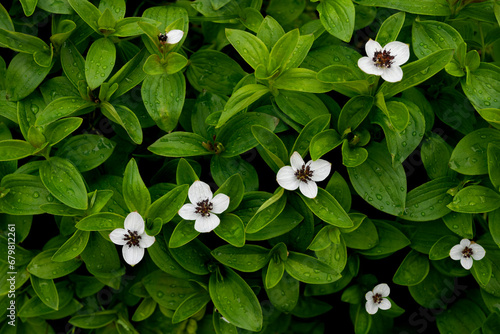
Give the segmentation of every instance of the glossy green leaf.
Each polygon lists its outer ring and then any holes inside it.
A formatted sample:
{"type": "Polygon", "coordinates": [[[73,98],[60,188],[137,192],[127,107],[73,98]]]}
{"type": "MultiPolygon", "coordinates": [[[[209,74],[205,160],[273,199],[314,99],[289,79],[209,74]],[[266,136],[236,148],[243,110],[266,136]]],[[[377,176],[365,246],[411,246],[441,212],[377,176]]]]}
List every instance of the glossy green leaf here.
{"type": "Polygon", "coordinates": [[[258,175],[256,170],[250,163],[238,156],[229,158],[224,158],[219,155],[216,155],[212,157],[210,164],[210,171],[215,182],[220,186],[230,177],[235,174],[239,174],[242,176],[244,185],[246,191],[254,191],[258,189],[259,183],[258,175]]]}
{"type": "Polygon", "coordinates": [[[303,92],[312,93],[323,93],[331,91],[333,88],[332,84],[322,82],[317,79],[317,73],[311,70],[304,68],[293,68],[288,70],[279,76],[274,82],[273,87],[277,89],[282,89],[286,90],[303,92]]]}
{"type": "Polygon", "coordinates": [[[329,114],[328,110],[325,105],[316,95],[309,93],[305,93],[292,91],[282,90],[276,98],[276,103],[280,109],[282,111],[294,121],[302,125],[305,125],[320,115],[325,115],[329,114]]]}
{"type": "Polygon", "coordinates": [[[358,0],[357,3],[361,5],[368,6],[373,6],[389,8],[398,10],[403,11],[414,14],[428,15],[443,16],[447,16],[451,15],[450,7],[446,0],[422,0],[418,2],[403,1],[397,0],[358,0]]]}
{"type": "Polygon", "coordinates": [[[186,89],[186,82],[183,74],[179,72],[171,75],[166,74],[151,76],[147,76],[143,82],[141,88],[141,94],[148,113],[158,126],[164,131],[169,132],[173,130],[177,124],[179,118],[184,104],[184,100],[186,89]]]}
{"type": "Polygon", "coordinates": [[[203,145],[206,141],[206,139],[194,133],[186,132],[176,131],[159,138],[158,140],[148,147],[148,150],[158,155],[170,157],[184,157],[204,155],[212,154],[214,153],[206,149],[203,145]]]}
{"type": "Polygon", "coordinates": [[[461,299],[452,305],[449,310],[436,316],[436,324],[440,332],[445,331],[450,331],[459,334],[472,333],[473,331],[481,326],[486,317],[481,308],[474,302],[468,299],[461,299]]]}
{"type": "Polygon", "coordinates": [[[255,245],[246,245],[242,247],[235,247],[231,245],[224,245],[215,249],[211,252],[215,259],[225,265],[237,270],[244,272],[254,272],[259,270],[266,266],[269,260],[268,254],[270,250],[263,247],[255,245]]]}
{"type": "MultiPolygon", "coordinates": [[[[85,262],[87,271],[91,274],[106,279],[112,280],[112,279],[121,277],[125,272],[125,267],[121,265],[121,264],[117,249],[115,245],[107,240],[99,233],[93,232],[95,233],[90,233],[89,239],[87,245],[81,255],[81,259],[85,262]]],[[[112,282],[107,281],[107,284],[118,289],[119,283],[115,284],[112,282]]]]}
{"type": "Polygon", "coordinates": [[[283,69],[290,60],[296,47],[299,40],[300,34],[298,28],[290,31],[284,35],[276,42],[271,51],[270,56],[268,68],[269,72],[271,73],[277,70],[283,69]]]}
{"type": "Polygon", "coordinates": [[[115,310],[108,310],[106,311],[102,311],[94,313],[81,315],[76,315],[72,317],[68,320],[69,323],[76,327],[87,329],[92,329],[99,328],[103,327],[117,319],[117,315],[115,310]]]}
{"type": "Polygon", "coordinates": [[[239,217],[233,214],[226,213],[219,217],[221,221],[219,225],[213,230],[220,238],[226,241],[231,245],[237,247],[242,247],[245,243],[245,226],[242,221],[239,217]]]}
{"type": "Polygon", "coordinates": [[[361,249],[363,250],[372,248],[378,244],[379,240],[377,229],[375,225],[369,218],[365,218],[361,223],[358,228],[350,232],[342,233],[342,236],[345,241],[347,247],[355,249],[361,249]]]}
{"type": "Polygon", "coordinates": [[[430,133],[428,137],[424,137],[421,148],[421,158],[428,175],[432,180],[440,177],[449,176],[455,174],[450,169],[448,165],[451,155],[452,149],[438,134],[430,133]]]}
{"type": "Polygon", "coordinates": [[[209,261],[211,261],[210,249],[197,239],[196,239],[180,247],[174,248],[170,248],[170,252],[174,259],[185,269],[197,275],[205,275],[209,273],[208,266],[209,261]]]}
{"type": "Polygon", "coordinates": [[[329,33],[345,42],[349,42],[353,33],[355,20],[355,7],[351,0],[326,0],[325,1],[321,1],[317,8],[322,24],[329,33]]]}
{"type": "Polygon", "coordinates": [[[473,239],[473,215],[471,214],[454,212],[450,212],[450,213],[442,217],[445,224],[451,231],[464,238],[473,239]]]}
{"type": "Polygon", "coordinates": [[[310,144],[315,136],[329,126],[331,115],[321,115],[309,121],[299,134],[292,147],[291,152],[297,151],[303,158],[309,150],[310,144]]]}
{"type": "Polygon", "coordinates": [[[268,129],[258,125],[254,125],[251,129],[254,137],[261,146],[262,150],[264,151],[267,156],[268,160],[266,160],[266,157],[263,157],[271,168],[276,172],[288,162],[288,153],[286,148],[284,144],[278,136],[268,129]]]}
{"type": "Polygon", "coordinates": [[[465,94],[476,110],[488,108],[500,108],[500,103],[496,96],[498,96],[500,89],[500,80],[499,78],[500,70],[497,66],[483,62],[482,62],[477,69],[467,74],[466,80],[461,79],[461,85],[465,94]]]}
{"type": "MultiPolygon", "coordinates": [[[[265,285],[267,295],[273,306],[277,308],[280,312],[291,312],[295,308],[297,304],[299,299],[300,289],[300,282],[296,279],[286,272],[282,272],[281,278],[276,284],[271,287],[266,287],[265,285]]],[[[263,270],[263,277],[267,277],[269,270],[263,270]]]]}
{"type": "Polygon", "coordinates": [[[380,86],[379,91],[387,98],[391,97],[411,87],[418,85],[434,75],[442,69],[451,60],[454,51],[450,49],[437,51],[421,59],[403,66],[401,68],[403,71],[403,79],[400,81],[395,83],[385,82],[380,86]]]}
{"type": "Polygon", "coordinates": [[[35,291],[37,295],[44,304],[55,310],[59,309],[59,298],[57,290],[53,280],[51,279],[43,279],[33,275],[30,275],[31,285],[35,291]]]}
{"type": "Polygon", "coordinates": [[[500,146],[489,142],[487,149],[488,172],[490,180],[496,189],[500,191],[500,146]]]}
{"type": "Polygon", "coordinates": [[[98,23],[101,13],[98,8],[91,3],[87,1],[81,0],[68,0],[69,3],[74,10],[95,32],[100,33],[98,23]]]}
{"type": "Polygon", "coordinates": [[[461,240],[457,236],[453,235],[445,235],[437,241],[432,247],[429,252],[429,260],[440,260],[450,257],[450,251],[452,247],[459,244],[461,240]]]}
{"type": "Polygon", "coordinates": [[[319,133],[312,138],[310,145],[310,154],[312,160],[316,160],[320,158],[325,154],[332,150],[341,144],[343,141],[337,131],[333,129],[329,129],[319,133]]]}
{"type": "Polygon", "coordinates": [[[56,154],[57,156],[71,161],[80,172],[84,172],[95,168],[105,162],[111,155],[116,145],[114,142],[102,136],[89,134],[85,135],[80,135],[74,136],[67,140],[61,148],[60,147],[56,154]]]}
{"type": "Polygon", "coordinates": [[[86,217],[79,221],[76,226],[79,230],[90,231],[113,230],[117,228],[123,228],[124,224],[125,217],[122,216],[115,213],[107,212],[101,212],[86,217]]]}
{"type": "Polygon", "coordinates": [[[87,54],[85,64],[85,77],[90,89],[94,89],[100,86],[108,77],[113,69],[116,59],[116,49],[114,44],[109,38],[102,38],[95,41],[90,47],[87,54]]]}
{"type": "Polygon", "coordinates": [[[448,204],[448,208],[456,212],[471,213],[480,213],[494,211],[500,207],[500,194],[489,188],[477,185],[473,185],[464,188],[455,195],[452,203],[448,204]]]}
{"type": "Polygon", "coordinates": [[[36,124],[37,126],[41,126],[49,124],[63,117],[69,116],[78,111],[95,106],[95,104],[81,99],[73,96],[66,97],[62,97],[55,100],[50,103],[37,115],[36,124]]]}
{"type": "Polygon", "coordinates": [[[77,257],[85,248],[87,244],[89,238],[90,232],[78,229],[57,251],[52,258],[53,261],[60,262],[68,261],[72,259],[77,257]]]}
{"type": "Polygon", "coordinates": [[[258,65],[262,64],[266,67],[269,60],[269,51],[266,46],[259,38],[252,34],[241,30],[231,29],[226,29],[226,36],[229,41],[240,55],[252,68],[256,69],[258,65]]]}
{"type": "Polygon", "coordinates": [[[390,42],[396,41],[402,27],[405,21],[405,12],[399,12],[390,16],[386,19],[384,21],[378,30],[377,35],[375,39],[380,45],[384,46],[390,42]]]}
{"type": "Polygon", "coordinates": [[[175,248],[180,247],[186,244],[197,237],[201,232],[196,231],[194,227],[195,221],[181,220],[177,225],[174,230],[170,238],[169,245],[168,243],[169,248],[175,248]]]}
{"type": "Polygon", "coordinates": [[[205,291],[192,295],[184,300],[175,311],[174,315],[172,317],[172,323],[178,323],[196,315],[200,311],[202,310],[211,299],[209,294],[205,291]]]}
{"type": "Polygon", "coordinates": [[[462,174],[471,175],[479,175],[488,173],[487,146],[488,148],[489,143],[496,143],[500,142],[500,131],[489,128],[484,128],[475,131],[462,138],[453,151],[449,162],[450,168],[462,174]]]}
{"type": "Polygon", "coordinates": [[[21,159],[29,156],[33,154],[35,149],[31,144],[25,141],[21,140],[11,139],[7,139],[9,140],[4,140],[0,141],[0,161],[12,161],[21,159]]]}
{"type": "Polygon", "coordinates": [[[334,282],[341,277],[339,273],[329,266],[315,258],[304,254],[293,252],[289,252],[289,255],[285,262],[285,268],[287,273],[294,278],[300,281],[310,284],[322,284],[334,282]]]}
{"type": "Polygon", "coordinates": [[[304,202],[314,214],[322,220],[334,226],[343,227],[349,227],[353,224],[351,220],[344,210],[335,198],[329,193],[321,188],[318,188],[318,195],[313,199],[305,197],[304,195],[300,194],[300,196],[304,202]]]}
{"type": "Polygon", "coordinates": [[[46,77],[53,66],[41,66],[36,63],[31,54],[23,53],[19,53],[13,57],[5,74],[5,82],[9,83],[6,88],[6,96],[8,101],[19,101],[26,97],[34,91],[46,77]]]}
{"type": "Polygon", "coordinates": [[[68,261],[60,262],[56,262],[51,259],[57,249],[51,249],[42,252],[35,256],[28,265],[27,269],[31,274],[43,279],[53,279],[65,276],[79,268],[82,263],[81,259],[73,259],[68,261]]]}
{"type": "Polygon", "coordinates": [[[112,105],[108,102],[103,102],[100,109],[105,116],[113,122],[118,124],[123,127],[128,134],[130,138],[135,143],[139,145],[142,143],[143,138],[143,134],[140,122],[136,115],[132,110],[125,106],[121,105],[112,105]]]}
{"type": "Polygon", "coordinates": [[[146,213],[146,217],[154,219],[157,218],[161,218],[164,223],[169,222],[177,213],[184,203],[187,197],[188,193],[189,185],[180,185],[171,190],[167,193],[152,203],[146,213]]]}
{"type": "Polygon", "coordinates": [[[246,225],[246,233],[253,233],[257,232],[265,227],[270,223],[282,212],[285,207],[286,203],[286,194],[284,197],[284,190],[282,187],[279,191],[261,205],[255,214],[246,225]]]}
{"type": "Polygon", "coordinates": [[[257,32],[257,36],[266,46],[268,50],[272,49],[276,43],[285,33],[284,29],[276,19],[269,15],[267,15],[261,23],[257,32]]]}
{"type": "Polygon", "coordinates": [[[367,250],[360,252],[361,254],[369,256],[384,256],[389,255],[409,245],[410,241],[400,230],[393,226],[385,222],[381,221],[373,221],[377,229],[378,234],[379,238],[379,243],[373,247],[367,250]]]}
{"type": "Polygon", "coordinates": [[[0,210],[5,213],[12,215],[31,215],[44,213],[40,206],[54,201],[54,198],[43,184],[38,176],[23,174],[11,174],[3,177],[0,184],[1,189],[10,189],[6,194],[0,197],[0,210]]]}
{"type": "Polygon", "coordinates": [[[405,258],[395,273],[393,278],[393,282],[399,285],[409,286],[418,284],[425,279],[429,271],[429,261],[426,256],[412,249],[405,258]]]}
{"type": "Polygon", "coordinates": [[[57,157],[53,157],[48,160],[43,162],[40,168],[40,179],[54,197],[61,201],[63,203],[75,209],[86,210],[88,206],[87,199],[87,193],[84,181],[80,173],[72,163],[66,159],[57,157]]]}
{"type": "Polygon", "coordinates": [[[209,288],[210,296],[217,310],[232,324],[238,327],[252,331],[258,331],[262,328],[263,320],[262,310],[257,298],[254,293],[245,281],[231,269],[225,267],[221,273],[212,273],[210,277],[209,288]]]}
{"type": "Polygon", "coordinates": [[[339,117],[338,122],[337,128],[340,134],[344,134],[346,130],[351,129],[349,130],[354,131],[363,121],[368,115],[372,107],[374,102],[373,97],[369,96],[357,96],[350,99],[344,106],[339,117]]]}
{"type": "Polygon", "coordinates": [[[147,297],[142,300],[142,301],[137,308],[132,317],[132,320],[137,322],[142,321],[149,318],[154,312],[156,308],[157,304],[151,297],[147,297]]]}
{"type": "Polygon", "coordinates": [[[415,20],[412,27],[412,44],[415,55],[420,59],[425,57],[437,51],[445,49],[457,49],[459,44],[463,43],[464,41],[460,33],[451,26],[445,23],[436,21],[425,21],[415,20]]]}
{"type": "Polygon", "coordinates": [[[402,214],[404,210],[406,198],[406,177],[403,166],[392,167],[392,159],[385,146],[381,144],[372,143],[367,149],[369,153],[368,159],[364,163],[359,166],[348,169],[350,179],[356,192],[366,201],[371,205],[380,210],[387,213],[398,216],[402,214]]]}
{"type": "Polygon", "coordinates": [[[151,198],[148,190],[143,181],[138,169],[135,159],[131,159],[127,165],[124,173],[123,182],[123,196],[128,208],[129,208],[130,212],[136,211],[143,216],[147,213],[146,212],[151,204],[151,198]]]}

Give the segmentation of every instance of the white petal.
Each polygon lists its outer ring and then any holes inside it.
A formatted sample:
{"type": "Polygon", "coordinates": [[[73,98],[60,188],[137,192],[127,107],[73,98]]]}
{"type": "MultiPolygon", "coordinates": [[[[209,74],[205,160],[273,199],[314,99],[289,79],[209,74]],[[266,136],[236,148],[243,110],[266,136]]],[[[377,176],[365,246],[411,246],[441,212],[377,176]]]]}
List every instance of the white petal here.
{"type": "Polygon", "coordinates": [[[139,241],[139,246],[142,248],[147,248],[151,246],[155,242],[155,238],[154,236],[150,236],[145,233],[144,232],[141,236],[141,238],[139,241]]]}
{"type": "Polygon", "coordinates": [[[307,165],[308,165],[313,173],[311,179],[316,182],[322,181],[327,178],[330,173],[331,169],[331,165],[332,164],[327,161],[322,159],[319,159],[315,161],[309,161],[307,165]]]}
{"type": "Polygon", "coordinates": [[[222,194],[218,194],[212,199],[211,203],[213,204],[213,209],[210,211],[217,214],[219,214],[225,211],[228,207],[230,202],[230,198],[226,195],[221,193],[222,194]]]}
{"type": "Polygon", "coordinates": [[[456,245],[452,247],[450,251],[450,257],[454,260],[458,260],[462,258],[463,256],[462,252],[464,249],[465,248],[460,245],[456,245]]]}
{"type": "Polygon", "coordinates": [[[114,230],[109,234],[109,237],[114,244],[121,245],[125,245],[127,241],[123,238],[128,235],[128,233],[125,229],[119,228],[118,228],[114,230]]]}
{"type": "Polygon", "coordinates": [[[214,214],[210,214],[209,216],[201,217],[203,216],[198,217],[195,222],[195,227],[194,225],[195,230],[201,233],[206,233],[211,231],[217,227],[220,223],[220,219],[214,214]]]}
{"type": "Polygon", "coordinates": [[[140,262],[142,259],[144,255],[144,248],[138,247],[139,246],[134,246],[128,247],[130,246],[124,246],[122,250],[123,257],[125,261],[126,262],[130,265],[133,266],[140,262]]]}
{"type": "Polygon", "coordinates": [[[363,57],[358,60],[358,67],[364,72],[368,74],[378,75],[382,75],[383,71],[382,68],[375,66],[374,62],[373,62],[372,58],[368,57],[363,57]]]}
{"type": "Polygon", "coordinates": [[[179,30],[175,29],[177,30],[172,30],[167,33],[167,44],[175,44],[179,42],[182,38],[184,34],[185,33],[181,30],[179,30]]]}
{"type": "Polygon", "coordinates": [[[460,242],[460,244],[463,248],[468,247],[470,246],[471,242],[469,239],[462,239],[460,242]]]}
{"type": "Polygon", "coordinates": [[[296,190],[299,186],[300,181],[299,181],[295,175],[295,172],[293,168],[289,166],[284,166],[278,171],[276,180],[281,187],[288,190],[296,190]]]}
{"type": "Polygon", "coordinates": [[[192,204],[184,204],[178,212],[179,216],[184,219],[187,220],[196,220],[200,215],[201,214],[196,213],[196,206],[192,204]]]}
{"type": "Polygon", "coordinates": [[[389,296],[390,292],[390,287],[385,283],[381,283],[374,287],[373,292],[375,294],[379,294],[383,297],[385,297],[389,296]]]}
{"type": "Polygon", "coordinates": [[[132,213],[128,214],[125,220],[124,224],[125,230],[136,231],[139,235],[143,233],[144,233],[144,221],[140,214],[136,212],[130,212],[132,213]]]}
{"type": "Polygon", "coordinates": [[[472,257],[475,260],[480,260],[483,258],[484,258],[486,252],[485,251],[483,247],[476,243],[472,243],[469,247],[471,248],[473,252],[472,257]]]}
{"type": "Polygon", "coordinates": [[[460,260],[461,265],[466,269],[469,270],[472,266],[473,262],[472,258],[470,258],[462,257],[460,260]]]}
{"type": "Polygon", "coordinates": [[[389,51],[390,51],[390,55],[395,57],[393,60],[393,65],[401,66],[402,65],[407,62],[410,56],[410,52],[408,44],[403,43],[401,42],[395,41],[387,44],[384,48],[384,50],[389,51]]]}
{"type": "Polygon", "coordinates": [[[379,304],[378,307],[383,310],[387,310],[391,308],[391,302],[387,299],[384,298],[379,304]]]}
{"type": "Polygon", "coordinates": [[[374,40],[370,39],[365,45],[366,56],[367,55],[371,59],[374,55],[376,51],[382,51],[383,49],[379,43],[374,40]]]}
{"type": "Polygon", "coordinates": [[[365,298],[368,302],[368,300],[372,300],[373,295],[374,295],[373,291],[369,291],[365,294],[365,298]]]}
{"type": "Polygon", "coordinates": [[[304,161],[299,153],[295,151],[290,158],[291,166],[294,170],[298,170],[302,169],[303,165],[304,165],[304,161]]]}
{"type": "Polygon", "coordinates": [[[308,181],[307,183],[305,182],[300,182],[299,186],[301,193],[305,196],[309,198],[315,198],[317,195],[318,191],[316,183],[313,181],[308,181]]]}
{"type": "Polygon", "coordinates": [[[373,315],[373,314],[377,313],[378,309],[378,304],[376,304],[372,301],[374,300],[368,300],[365,305],[365,308],[368,313],[373,315]]]}
{"type": "Polygon", "coordinates": [[[195,205],[200,202],[207,199],[210,201],[212,199],[213,195],[211,190],[210,189],[209,185],[204,182],[200,181],[195,181],[190,187],[188,192],[188,196],[191,203],[195,205]]]}
{"type": "Polygon", "coordinates": [[[381,76],[385,81],[390,82],[392,83],[401,81],[403,77],[403,73],[402,69],[398,66],[393,64],[390,68],[384,68],[381,76]]]}

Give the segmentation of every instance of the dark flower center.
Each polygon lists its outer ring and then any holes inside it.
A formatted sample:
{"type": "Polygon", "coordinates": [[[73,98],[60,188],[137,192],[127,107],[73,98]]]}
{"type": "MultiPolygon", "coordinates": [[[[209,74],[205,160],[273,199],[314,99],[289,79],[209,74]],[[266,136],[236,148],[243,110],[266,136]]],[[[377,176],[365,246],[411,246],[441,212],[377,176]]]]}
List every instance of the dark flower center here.
{"type": "Polygon", "coordinates": [[[309,169],[311,168],[309,167],[304,164],[301,169],[296,171],[294,175],[298,178],[297,179],[303,182],[307,183],[307,182],[312,180],[311,178],[313,174],[313,171],[309,169]]]}
{"type": "Polygon", "coordinates": [[[382,295],[377,293],[372,296],[373,301],[375,304],[379,304],[381,303],[383,299],[382,295]]]}
{"type": "Polygon", "coordinates": [[[380,67],[390,68],[392,63],[395,56],[391,56],[389,51],[384,50],[383,52],[379,51],[374,52],[374,56],[372,59],[375,65],[375,66],[380,67]]]}
{"type": "Polygon", "coordinates": [[[139,246],[139,242],[142,236],[138,235],[137,231],[132,231],[128,230],[129,235],[125,234],[124,235],[124,240],[125,240],[128,242],[126,243],[129,247],[134,246],[139,246]]]}
{"type": "Polygon", "coordinates": [[[168,38],[166,34],[160,33],[158,36],[158,40],[159,40],[161,44],[165,44],[167,42],[168,38]]]}
{"type": "Polygon", "coordinates": [[[462,252],[463,257],[468,258],[470,258],[473,254],[473,250],[471,248],[467,247],[466,246],[462,252]]]}
{"type": "Polygon", "coordinates": [[[210,216],[210,210],[214,209],[213,208],[213,204],[207,199],[204,200],[199,202],[198,201],[197,206],[195,212],[195,213],[199,213],[202,217],[208,216],[206,217],[210,216]]]}

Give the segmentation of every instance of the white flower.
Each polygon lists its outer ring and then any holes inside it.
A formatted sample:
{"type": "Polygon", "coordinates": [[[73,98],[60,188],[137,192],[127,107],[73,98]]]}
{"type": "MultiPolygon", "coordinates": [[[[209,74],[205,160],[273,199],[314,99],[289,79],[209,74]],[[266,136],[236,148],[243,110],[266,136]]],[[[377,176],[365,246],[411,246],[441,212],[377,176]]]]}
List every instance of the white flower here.
{"type": "Polygon", "coordinates": [[[191,204],[186,204],[179,210],[178,214],[185,220],[195,220],[195,230],[201,233],[209,232],[216,228],[220,222],[220,218],[215,214],[220,214],[228,208],[230,199],[226,194],[217,194],[214,198],[209,185],[201,181],[196,181],[189,187],[188,196],[191,204]]]}
{"type": "Polygon", "coordinates": [[[124,229],[118,228],[112,231],[109,236],[112,242],[118,245],[123,245],[122,252],[124,260],[130,265],[133,266],[140,262],[144,255],[144,249],[150,247],[155,242],[155,238],[146,234],[144,221],[140,214],[133,212],[128,214],[124,222],[124,229]]]}
{"type": "Polygon", "coordinates": [[[485,251],[483,247],[478,244],[467,239],[462,239],[459,244],[452,247],[450,251],[450,257],[454,260],[460,260],[461,265],[468,270],[472,267],[473,260],[481,260],[485,255],[485,251]]]}
{"type": "Polygon", "coordinates": [[[404,43],[396,41],[388,43],[383,49],[378,42],[370,39],[365,45],[365,49],[367,56],[363,57],[358,60],[358,67],[366,73],[381,76],[385,81],[392,82],[399,82],[403,77],[403,72],[400,66],[407,62],[410,56],[409,46],[404,43]]]}
{"type": "Polygon", "coordinates": [[[388,297],[390,293],[390,289],[388,285],[384,283],[381,283],[374,287],[373,291],[368,291],[365,295],[366,302],[365,307],[366,311],[370,314],[374,314],[377,313],[378,309],[387,310],[391,308],[391,301],[384,297],[388,297]]]}
{"type": "Polygon", "coordinates": [[[316,198],[318,191],[316,182],[323,181],[329,174],[331,170],[331,164],[325,160],[319,159],[315,161],[310,160],[306,165],[299,152],[294,152],[290,159],[291,166],[285,166],[280,169],[277,174],[277,181],[280,186],[288,190],[295,190],[299,188],[303,195],[309,198],[316,198]]]}
{"type": "Polygon", "coordinates": [[[158,38],[161,44],[175,44],[179,42],[182,38],[184,34],[185,33],[181,30],[175,29],[168,32],[169,33],[161,34],[158,37],[158,38]]]}

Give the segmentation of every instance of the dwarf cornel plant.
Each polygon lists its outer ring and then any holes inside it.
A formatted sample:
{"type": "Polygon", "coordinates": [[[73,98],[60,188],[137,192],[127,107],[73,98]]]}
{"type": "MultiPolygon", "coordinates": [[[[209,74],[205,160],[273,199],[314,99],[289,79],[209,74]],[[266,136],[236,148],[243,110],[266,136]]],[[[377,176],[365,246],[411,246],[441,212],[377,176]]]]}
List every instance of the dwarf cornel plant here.
{"type": "Polygon", "coordinates": [[[0,4],[0,333],[200,333],[204,334],[271,333],[500,333],[500,0],[182,0],[165,2],[112,0],[19,0],[0,4]]]}

